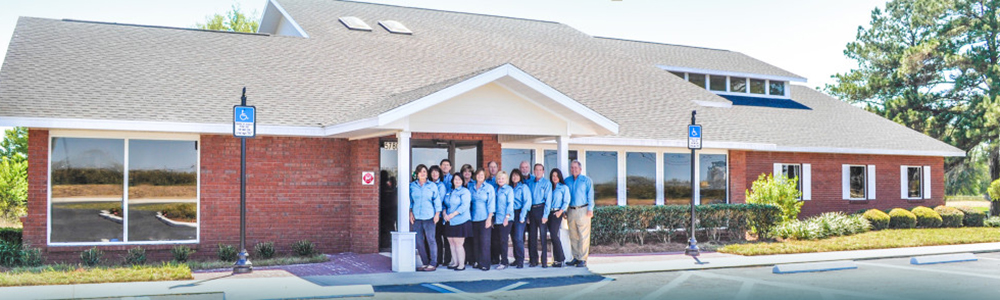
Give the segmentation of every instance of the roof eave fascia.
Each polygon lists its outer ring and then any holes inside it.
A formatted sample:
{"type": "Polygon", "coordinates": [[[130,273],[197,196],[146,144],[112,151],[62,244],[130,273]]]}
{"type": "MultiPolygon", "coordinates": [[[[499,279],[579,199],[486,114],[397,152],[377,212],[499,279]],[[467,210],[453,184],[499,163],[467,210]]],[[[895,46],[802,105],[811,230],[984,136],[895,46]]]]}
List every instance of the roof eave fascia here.
{"type": "MultiPolygon", "coordinates": [[[[769,143],[758,143],[723,141],[703,141],[703,148],[710,149],[744,150],[755,151],[784,152],[818,153],[851,154],[894,155],[947,157],[966,157],[965,151],[932,151],[910,150],[863,148],[813,147],[803,147],[781,146],[769,143]]],[[[574,138],[570,140],[571,144],[601,145],[608,146],[637,146],[660,147],[676,147],[687,148],[687,140],[618,138],[598,137],[586,137],[584,138],[574,138]]]]}
{"type": "Polygon", "coordinates": [[[739,72],[719,70],[695,68],[675,66],[663,65],[657,64],[656,66],[664,70],[676,72],[696,73],[712,75],[739,77],[746,77],[750,78],[782,81],[797,82],[807,82],[807,79],[802,77],[797,77],[773,75],[769,75],[753,73],[739,72]]]}
{"type": "MultiPolygon", "coordinates": [[[[39,118],[29,117],[0,117],[0,126],[16,126],[36,128],[82,130],[123,131],[190,133],[209,134],[233,134],[233,124],[169,122],[114,120],[80,119],[39,118]]],[[[323,136],[324,129],[319,127],[300,126],[258,125],[256,129],[258,135],[317,137],[323,136]]]]}

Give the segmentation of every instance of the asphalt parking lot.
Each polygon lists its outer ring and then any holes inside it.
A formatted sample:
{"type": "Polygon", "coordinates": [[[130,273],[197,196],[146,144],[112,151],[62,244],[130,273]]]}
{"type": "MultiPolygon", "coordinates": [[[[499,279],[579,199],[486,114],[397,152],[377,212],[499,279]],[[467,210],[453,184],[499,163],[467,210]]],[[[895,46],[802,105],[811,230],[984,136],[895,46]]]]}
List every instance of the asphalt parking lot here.
{"type": "Polygon", "coordinates": [[[979,253],[977,261],[927,265],[911,265],[908,258],[900,258],[857,261],[858,269],[811,273],[773,274],[771,267],[741,268],[650,273],[607,276],[584,276],[542,279],[469,282],[376,287],[375,299],[513,299],[995,299],[1000,292],[1000,253],[979,253]]]}

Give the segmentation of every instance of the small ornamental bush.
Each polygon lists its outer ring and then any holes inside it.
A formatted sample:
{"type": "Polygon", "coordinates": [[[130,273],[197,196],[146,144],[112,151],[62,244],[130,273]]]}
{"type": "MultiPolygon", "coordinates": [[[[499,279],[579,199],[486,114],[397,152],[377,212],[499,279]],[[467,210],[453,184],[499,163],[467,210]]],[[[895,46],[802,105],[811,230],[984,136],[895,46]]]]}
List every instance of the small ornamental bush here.
{"type": "Polygon", "coordinates": [[[873,230],[883,230],[889,228],[890,220],[890,216],[884,212],[880,210],[876,209],[869,209],[862,214],[863,218],[867,220],[871,225],[873,230]]]}
{"type": "Polygon", "coordinates": [[[238,251],[235,247],[231,245],[219,244],[217,251],[217,256],[219,260],[226,262],[236,262],[238,255],[238,251]]]}
{"type": "Polygon", "coordinates": [[[302,240],[292,243],[291,247],[294,253],[299,256],[310,256],[316,253],[315,247],[313,243],[307,240],[302,240]]]}
{"type": "Polygon", "coordinates": [[[781,209],[782,213],[782,221],[786,222],[796,220],[801,208],[804,203],[799,200],[801,193],[797,188],[797,178],[787,179],[780,177],[776,179],[773,175],[767,174],[761,174],[752,184],[752,188],[746,191],[746,203],[757,204],[772,205],[781,209]]]}
{"type": "Polygon", "coordinates": [[[942,219],[942,227],[962,227],[963,223],[964,215],[961,211],[955,208],[941,205],[934,208],[934,211],[940,215],[942,219]]]}
{"type": "Polygon", "coordinates": [[[0,228],[0,243],[5,241],[12,244],[22,244],[22,228],[0,228]]]}
{"type": "Polygon", "coordinates": [[[275,243],[269,242],[265,243],[257,243],[254,247],[256,257],[263,259],[268,259],[273,257],[275,253],[274,244],[275,243]]]}
{"type": "Polygon", "coordinates": [[[937,213],[933,210],[927,207],[919,206],[912,209],[912,211],[916,217],[917,221],[917,226],[920,228],[936,228],[941,226],[942,222],[942,217],[937,213]]]}
{"type": "Polygon", "coordinates": [[[1000,179],[999,179],[992,182],[988,188],[988,193],[991,199],[990,203],[989,216],[1000,216],[1000,179]]]}
{"type": "Polygon", "coordinates": [[[195,252],[195,251],[187,246],[179,245],[172,248],[171,251],[175,261],[180,263],[187,262],[189,258],[189,256],[195,252]]]}
{"type": "Polygon", "coordinates": [[[904,209],[899,208],[895,208],[889,212],[890,220],[889,228],[898,229],[907,229],[916,227],[917,221],[916,216],[911,212],[904,209]]]}
{"type": "Polygon", "coordinates": [[[0,241],[0,266],[5,267],[32,267],[41,265],[44,259],[43,259],[40,248],[32,248],[22,244],[4,241],[0,241]]]}
{"type": "Polygon", "coordinates": [[[784,239],[791,239],[806,240],[821,239],[833,236],[845,236],[869,231],[871,227],[870,222],[861,216],[855,215],[846,215],[840,212],[829,212],[802,221],[796,220],[784,222],[776,227],[774,231],[775,235],[784,239]]]}
{"type": "Polygon", "coordinates": [[[995,228],[1000,227],[1000,216],[996,216],[988,218],[984,222],[984,226],[988,227],[992,227],[995,228]]]}
{"type": "Polygon", "coordinates": [[[146,254],[146,250],[140,247],[136,247],[128,250],[123,260],[125,265],[144,265],[147,259],[146,254]]]}
{"type": "Polygon", "coordinates": [[[103,252],[95,247],[84,251],[80,254],[81,261],[84,265],[93,267],[98,265],[102,263],[103,257],[103,252]]]}
{"type": "Polygon", "coordinates": [[[983,212],[970,207],[957,207],[964,215],[963,222],[964,226],[969,227],[981,227],[985,225],[983,223],[986,218],[986,214],[983,212]]]}

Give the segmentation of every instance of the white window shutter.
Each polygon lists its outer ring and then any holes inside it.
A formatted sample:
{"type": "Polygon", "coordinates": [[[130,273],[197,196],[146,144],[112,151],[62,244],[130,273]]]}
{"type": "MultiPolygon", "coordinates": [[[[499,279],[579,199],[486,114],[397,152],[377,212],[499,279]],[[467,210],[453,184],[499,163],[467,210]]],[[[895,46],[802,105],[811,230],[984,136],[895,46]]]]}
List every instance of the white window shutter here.
{"type": "Polygon", "coordinates": [[[867,190],[867,198],[871,200],[876,200],[876,169],[875,165],[867,165],[867,182],[866,186],[867,190]]]}
{"type": "Polygon", "coordinates": [[[802,200],[811,200],[811,164],[802,164],[802,174],[800,180],[802,188],[802,200]]]}
{"type": "Polygon", "coordinates": [[[779,179],[783,179],[782,172],[782,164],[780,163],[774,163],[773,166],[773,170],[772,174],[775,180],[778,181],[779,179]]]}
{"type": "Polygon", "coordinates": [[[923,199],[931,199],[931,166],[923,166],[923,174],[922,178],[923,192],[923,199]]]}
{"type": "Polygon", "coordinates": [[[842,199],[850,199],[850,165],[842,165],[842,199]]]}
{"type": "Polygon", "coordinates": [[[901,199],[907,199],[908,197],[908,170],[907,166],[902,165],[900,166],[901,194],[901,199]]]}

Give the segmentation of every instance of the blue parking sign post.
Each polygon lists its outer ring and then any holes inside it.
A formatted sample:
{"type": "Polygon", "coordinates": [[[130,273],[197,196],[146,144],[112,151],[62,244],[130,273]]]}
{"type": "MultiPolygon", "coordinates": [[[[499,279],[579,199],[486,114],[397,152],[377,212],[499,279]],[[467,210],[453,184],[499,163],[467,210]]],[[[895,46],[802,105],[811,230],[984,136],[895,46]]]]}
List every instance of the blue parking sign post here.
{"type": "Polygon", "coordinates": [[[240,252],[237,260],[234,264],[233,274],[252,273],[252,263],[250,262],[246,248],[246,146],[246,139],[255,137],[256,133],[255,110],[255,106],[246,106],[246,87],[244,87],[242,93],[240,105],[234,106],[234,116],[233,135],[241,140],[240,206],[240,252]]]}
{"type": "Polygon", "coordinates": [[[698,264],[703,264],[698,258],[700,251],[697,245],[696,236],[696,211],[695,207],[696,201],[699,197],[700,191],[697,178],[695,178],[696,170],[696,150],[702,149],[703,133],[701,125],[696,124],[696,111],[693,110],[691,116],[691,124],[687,127],[688,147],[691,151],[691,177],[692,187],[691,208],[690,212],[691,216],[689,232],[689,245],[685,250],[685,255],[692,256],[698,264]]]}

